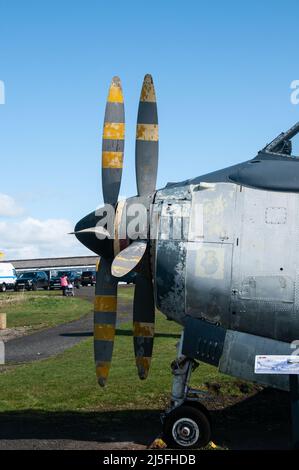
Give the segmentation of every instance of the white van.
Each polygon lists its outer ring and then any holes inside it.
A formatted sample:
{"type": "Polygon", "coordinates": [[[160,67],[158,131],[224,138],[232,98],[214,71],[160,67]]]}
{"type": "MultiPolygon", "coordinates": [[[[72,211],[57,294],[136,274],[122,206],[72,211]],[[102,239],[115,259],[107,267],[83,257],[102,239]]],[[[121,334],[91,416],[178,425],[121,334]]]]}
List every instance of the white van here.
{"type": "Polygon", "coordinates": [[[14,266],[10,263],[1,262],[0,265],[0,292],[4,292],[8,289],[13,289],[15,286],[16,281],[17,277],[16,272],[14,266]]]}

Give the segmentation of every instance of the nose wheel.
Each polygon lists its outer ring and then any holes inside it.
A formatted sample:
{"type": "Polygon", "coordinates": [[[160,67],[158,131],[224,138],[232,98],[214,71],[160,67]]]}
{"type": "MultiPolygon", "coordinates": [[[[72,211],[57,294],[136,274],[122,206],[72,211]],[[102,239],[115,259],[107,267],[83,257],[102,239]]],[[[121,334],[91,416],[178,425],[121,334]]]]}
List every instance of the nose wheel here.
{"type": "Polygon", "coordinates": [[[169,448],[175,448],[188,449],[204,447],[211,441],[211,425],[208,416],[202,411],[196,407],[197,406],[187,405],[182,405],[174,409],[167,414],[164,419],[163,434],[163,439],[169,448]]]}
{"type": "Polygon", "coordinates": [[[188,386],[192,373],[198,365],[193,359],[187,357],[182,354],[182,348],[184,333],[183,331],[180,341],[177,346],[177,359],[171,363],[171,368],[173,376],[173,381],[171,397],[171,406],[161,415],[163,426],[163,440],[167,445],[167,447],[174,448],[188,449],[204,447],[211,441],[211,425],[208,411],[200,401],[205,396],[205,392],[193,389],[188,386]]]}

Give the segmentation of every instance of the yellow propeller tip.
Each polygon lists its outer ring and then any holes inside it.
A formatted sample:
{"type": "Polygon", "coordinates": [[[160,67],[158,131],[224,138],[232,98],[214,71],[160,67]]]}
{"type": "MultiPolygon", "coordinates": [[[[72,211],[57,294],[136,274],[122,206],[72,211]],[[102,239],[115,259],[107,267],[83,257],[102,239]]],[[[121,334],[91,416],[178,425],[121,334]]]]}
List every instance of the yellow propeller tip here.
{"type": "Polygon", "coordinates": [[[144,82],[148,82],[153,83],[153,79],[151,74],[146,74],[144,78],[144,82]]]}
{"type": "Polygon", "coordinates": [[[112,80],[111,84],[115,86],[121,87],[121,81],[119,77],[118,76],[114,76],[112,79],[112,80]]]}

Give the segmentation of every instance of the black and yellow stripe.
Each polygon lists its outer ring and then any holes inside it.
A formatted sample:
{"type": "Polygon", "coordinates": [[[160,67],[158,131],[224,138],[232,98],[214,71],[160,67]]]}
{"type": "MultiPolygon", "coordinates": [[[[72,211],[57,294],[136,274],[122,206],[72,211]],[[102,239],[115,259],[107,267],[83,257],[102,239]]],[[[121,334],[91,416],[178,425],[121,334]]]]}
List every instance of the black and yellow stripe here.
{"type": "Polygon", "coordinates": [[[117,305],[117,284],[111,275],[111,263],[103,258],[102,258],[98,266],[97,272],[95,297],[94,304],[94,351],[96,367],[96,373],[98,382],[101,386],[105,386],[108,376],[112,357],[115,334],[117,305]]]}
{"type": "Polygon", "coordinates": [[[113,276],[119,278],[127,274],[133,270],[139,263],[143,257],[147,247],[147,243],[142,240],[135,240],[128,246],[117,254],[114,259],[112,265],[112,272],[113,276]]]}
{"type": "Polygon", "coordinates": [[[152,280],[139,274],[136,279],[136,283],[134,296],[133,315],[133,328],[134,344],[135,358],[139,377],[142,379],[146,379],[149,371],[153,349],[153,345],[155,328],[155,310],[153,290],[152,280]]]}
{"type": "Polygon", "coordinates": [[[103,130],[102,149],[102,181],[104,201],[106,203],[114,205],[117,201],[120,187],[123,164],[125,129],[125,121],[123,95],[119,77],[113,77],[109,91],[106,106],[103,130]]]}
{"type": "Polygon", "coordinates": [[[136,134],[136,177],[137,181],[138,195],[142,196],[151,194],[155,190],[157,174],[158,156],[158,120],[156,98],[152,75],[146,75],[143,82],[138,111],[136,134]]]}

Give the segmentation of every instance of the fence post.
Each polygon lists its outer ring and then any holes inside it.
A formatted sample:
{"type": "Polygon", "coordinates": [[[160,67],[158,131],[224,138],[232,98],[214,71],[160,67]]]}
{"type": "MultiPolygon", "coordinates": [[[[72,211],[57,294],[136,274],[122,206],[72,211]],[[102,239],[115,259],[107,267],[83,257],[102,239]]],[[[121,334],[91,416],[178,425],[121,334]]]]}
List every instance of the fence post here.
{"type": "Polygon", "coordinates": [[[7,322],[6,313],[0,313],[0,330],[3,330],[7,328],[7,322]]]}

